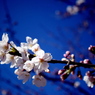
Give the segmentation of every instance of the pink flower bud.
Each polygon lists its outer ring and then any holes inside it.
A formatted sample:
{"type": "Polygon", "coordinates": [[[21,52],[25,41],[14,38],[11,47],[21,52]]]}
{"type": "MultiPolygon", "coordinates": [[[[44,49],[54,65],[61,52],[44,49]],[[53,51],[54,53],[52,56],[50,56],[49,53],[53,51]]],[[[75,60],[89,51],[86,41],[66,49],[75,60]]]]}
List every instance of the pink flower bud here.
{"type": "Polygon", "coordinates": [[[89,72],[88,70],[86,73],[86,76],[90,76],[91,74],[90,70],[89,72]]]}
{"type": "Polygon", "coordinates": [[[65,54],[62,55],[66,58],[67,58],[67,55],[65,54]]]}
{"type": "Polygon", "coordinates": [[[66,51],[66,55],[70,55],[70,51],[66,51]]]}
{"type": "Polygon", "coordinates": [[[63,73],[60,77],[63,82],[69,75],[67,73],[63,73]]]}
{"type": "Polygon", "coordinates": [[[66,70],[67,69],[63,69],[62,71],[62,69],[58,71],[58,75],[59,75],[63,74],[66,70]]]}
{"type": "Polygon", "coordinates": [[[92,53],[95,54],[95,46],[90,45],[91,46],[87,49],[92,53]]]}
{"type": "Polygon", "coordinates": [[[90,60],[88,59],[84,59],[83,63],[86,64],[92,64],[90,60]]]}

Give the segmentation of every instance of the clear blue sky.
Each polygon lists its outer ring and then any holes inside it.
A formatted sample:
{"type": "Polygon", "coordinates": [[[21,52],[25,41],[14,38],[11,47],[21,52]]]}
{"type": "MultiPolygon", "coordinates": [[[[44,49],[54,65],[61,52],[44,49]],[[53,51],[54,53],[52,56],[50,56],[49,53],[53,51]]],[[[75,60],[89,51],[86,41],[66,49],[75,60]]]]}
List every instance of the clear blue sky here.
{"type": "MultiPolygon", "coordinates": [[[[0,0],[0,38],[4,32],[5,33],[6,28],[9,28],[13,30],[15,34],[12,34],[12,36],[9,32],[10,40],[13,40],[15,43],[15,39],[19,40],[21,42],[25,42],[25,37],[28,36],[32,37],[33,38],[37,38],[42,49],[43,49],[47,52],[50,52],[53,56],[54,59],[58,59],[60,60],[63,56],[63,52],[64,54],[66,50],[72,50],[72,54],[73,52],[76,56],[76,60],[78,61],[83,59],[78,55],[82,53],[85,54],[85,58],[88,58],[89,53],[87,50],[90,44],[95,45],[94,36],[94,34],[92,38],[91,31],[95,29],[93,27],[95,26],[91,21],[90,24],[91,24],[89,29],[83,29],[78,30],[79,27],[78,26],[83,22],[81,21],[86,20],[86,17],[87,13],[85,12],[81,14],[79,14],[79,13],[73,16],[63,19],[55,15],[55,11],[58,10],[65,12],[66,8],[68,4],[61,2],[60,2],[57,0],[10,0],[6,0],[7,1],[4,5],[3,3],[4,0],[0,0]],[[15,22],[19,23],[15,26],[8,26],[10,25],[6,23],[6,17],[5,17],[7,12],[10,14],[11,18],[11,23],[15,22]],[[4,9],[5,6],[6,3],[8,9],[4,9]],[[74,47],[74,49],[70,49],[73,47],[74,47]]],[[[79,93],[79,90],[72,87],[68,84],[66,84],[48,81],[46,87],[42,88],[38,88],[33,85],[32,84],[30,79],[26,84],[23,85],[21,81],[16,78],[18,76],[14,75],[14,69],[10,69],[9,66],[10,65],[0,65],[0,92],[2,89],[11,91],[12,92],[12,95],[26,95],[28,94],[24,94],[27,92],[31,93],[29,95],[76,95],[74,94],[68,94],[67,90],[68,91],[72,91],[76,93],[79,93]],[[64,89],[57,90],[59,89],[59,86],[57,85],[62,85],[64,89]],[[36,93],[41,93],[39,94],[34,94],[36,93]]],[[[77,79],[73,81],[80,81],[81,83],[80,87],[81,87],[90,93],[87,94],[90,95],[95,95],[92,93],[95,93],[95,88],[91,89],[88,88],[84,82],[79,80],[80,79],[77,79]]],[[[50,66],[51,71],[55,71],[53,70],[61,68],[64,66],[62,65],[56,65],[50,64],[51,68],[50,66]]],[[[83,92],[78,95],[85,95],[83,92]]],[[[20,44],[18,43],[17,43],[18,45],[20,44]]],[[[83,70],[82,70],[83,72],[85,71],[83,70]]],[[[0,95],[2,95],[1,92],[0,95]]],[[[11,95],[11,94],[7,94],[10,95],[11,95]]],[[[68,0],[70,1],[72,0],[68,0]]],[[[86,0],[88,1],[90,0],[86,0]]]]}

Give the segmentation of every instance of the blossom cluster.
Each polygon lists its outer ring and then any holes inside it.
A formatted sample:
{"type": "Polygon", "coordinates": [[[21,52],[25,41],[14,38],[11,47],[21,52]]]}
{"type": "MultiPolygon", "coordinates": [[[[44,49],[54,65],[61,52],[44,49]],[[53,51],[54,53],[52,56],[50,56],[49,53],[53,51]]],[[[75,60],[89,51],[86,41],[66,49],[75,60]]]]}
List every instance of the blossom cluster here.
{"type": "Polygon", "coordinates": [[[55,11],[55,14],[58,16],[63,17],[61,18],[66,17],[78,14],[80,12],[85,10],[85,8],[81,5],[83,4],[87,1],[85,0],[75,0],[75,3],[72,5],[68,5],[66,8],[66,12],[58,11],[60,10],[55,11]]]}
{"type": "Polygon", "coordinates": [[[83,79],[85,81],[88,86],[89,87],[93,88],[95,84],[95,75],[94,77],[91,71],[87,71],[83,79]]]}
{"type": "Polygon", "coordinates": [[[67,6],[67,9],[66,9],[69,14],[72,15],[76,14],[80,11],[79,6],[84,3],[85,3],[85,0],[76,0],[76,4],[72,6],[67,6]]]}
{"type": "Polygon", "coordinates": [[[23,83],[26,83],[29,79],[30,78],[32,77],[32,83],[38,87],[39,87],[43,86],[42,87],[46,85],[46,79],[39,73],[49,71],[49,67],[48,60],[49,62],[52,58],[52,55],[49,53],[45,53],[45,51],[41,49],[39,43],[38,45],[38,40],[36,38],[32,40],[32,38],[28,36],[26,38],[26,43],[20,43],[20,46],[16,46],[14,42],[12,41],[9,42],[9,39],[8,34],[4,33],[2,36],[2,40],[0,42],[0,64],[10,64],[10,68],[16,68],[14,72],[17,76],[17,77],[19,80],[23,80],[23,83]],[[31,76],[31,74],[30,74],[33,70],[35,73],[35,75],[31,76]],[[32,51],[30,52],[34,54],[30,54],[29,50],[30,51],[32,51]]]}
{"type": "MultiPolygon", "coordinates": [[[[58,75],[60,75],[60,79],[63,81],[71,74],[75,74],[75,70],[78,69],[77,72],[77,78],[78,76],[81,80],[82,79],[82,75],[79,67],[82,66],[86,68],[89,68],[95,69],[95,65],[91,64],[93,63],[88,59],[84,59],[83,61],[77,62],[75,60],[75,55],[70,52],[71,51],[66,51],[64,55],[63,53],[63,59],[62,57],[61,61],[52,59],[52,55],[49,53],[44,53],[46,52],[42,49],[41,48],[39,44],[38,45],[38,41],[35,37],[35,40],[28,36],[26,38],[26,42],[22,42],[21,41],[20,46],[16,46],[16,44],[12,41],[9,42],[9,39],[8,34],[4,33],[2,36],[2,40],[0,42],[0,64],[10,64],[10,68],[15,68],[15,70],[14,72],[19,80],[23,80],[23,84],[27,82],[30,78],[32,79],[32,83],[38,87],[43,87],[45,86],[47,81],[46,80],[44,77],[43,71],[44,72],[50,72],[49,69],[49,63],[55,63],[60,62],[58,63],[63,63],[67,64],[63,67],[63,69],[58,70],[58,75]],[[32,74],[31,74],[31,72],[35,72],[32,74]],[[34,75],[32,76],[30,75],[34,75]],[[93,65],[93,68],[92,67],[93,65]]],[[[83,80],[87,83],[88,87],[92,87],[91,88],[95,85],[95,73],[94,75],[95,70],[91,71],[88,71],[83,78],[83,80]]],[[[95,46],[90,45],[91,46],[87,49],[92,53],[95,54],[95,46]]]]}

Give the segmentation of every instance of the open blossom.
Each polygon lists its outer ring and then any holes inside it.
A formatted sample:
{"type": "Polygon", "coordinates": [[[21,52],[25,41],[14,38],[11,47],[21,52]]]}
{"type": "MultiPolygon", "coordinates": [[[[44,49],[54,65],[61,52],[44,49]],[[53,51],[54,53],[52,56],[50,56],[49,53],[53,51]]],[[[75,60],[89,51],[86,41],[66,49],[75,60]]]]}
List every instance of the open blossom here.
{"type": "Polygon", "coordinates": [[[20,73],[23,72],[23,69],[17,69],[13,72],[17,75],[18,75],[22,74],[20,73]]]}
{"type": "Polygon", "coordinates": [[[93,76],[89,73],[91,72],[87,72],[83,79],[86,83],[88,86],[89,87],[93,88],[95,84],[95,76],[93,76]]]}
{"type": "Polygon", "coordinates": [[[15,63],[16,63],[15,67],[17,68],[17,67],[21,69],[23,69],[24,64],[25,62],[23,58],[22,57],[18,57],[16,58],[15,59],[15,63]]]}
{"type": "Polygon", "coordinates": [[[35,80],[32,81],[32,83],[38,87],[42,87],[40,86],[44,87],[46,84],[46,80],[43,76],[37,75],[36,75],[31,78],[35,80]]]}
{"type": "Polygon", "coordinates": [[[17,69],[16,71],[15,69],[15,74],[19,75],[16,77],[20,80],[23,80],[23,84],[27,82],[30,77],[30,73],[27,72],[22,70],[23,69],[17,69]]]}
{"type": "Polygon", "coordinates": [[[5,64],[14,63],[15,60],[14,59],[15,56],[8,54],[6,54],[6,56],[5,60],[3,60],[2,59],[1,64],[5,64]]]}
{"type": "Polygon", "coordinates": [[[8,45],[9,37],[8,39],[8,34],[5,34],[5,32],[2,36],[2,41],[0,41],[0,50],[5,51],[7,51],[9,47],[8,45]]]}
{"type": "Polygon", "coordinates": [[[77,12],[78,14],[79,8],[76,6],[67,6],[67,9],[66,9],[68,13],[70,13],[72,15],[76,14],[77,12]]]}
{"type": "Polygon", "coordinates": [[[46,70],[46,68],[47,70],[49,66],[48,61],[49,61],[53,58],[52,57],[50,53],[46,53],[42,51],[40,52],[39,50],[39,55],[33,58],[32,59],[31,61],[33,62],[35,66],[34,67],[34,71],[38,74],[41,72],[46,70]]]}
{"type": "Polygon", "coordinates": [[[27,45],[29,50],[30,49],[31,51],[32,45],[33,47],[36,43],[37,45],[38,40],[35,38],[33,41],[31,37],[27,36],[26,39],[27,45]]]}
{"type": "Polygon", "coordinates": [[[80,5],[86,1],[84,0],[76,0],[76,4],[79,5],[80,5]]]}
{"type": "Polygon", "coordinates": [[[28,49],[27,51],[28,48],[26,44],[27,43],[21,43],[20,46],[16,46],[14,42],[12,40],[10,43],[12,47],[14,47],[18,52],[19,50],[19,52],[23,58],[23,54],[25,56],[28,52],[27,53],[28,49]]]}
{"type": "Polygon", "coordinates": [[[31,62],[33,61],[27,60],[24,64],[23,69],[24,69],[29,72],[30,71],[33,69],[34,65],[35,64],[31,62]]]}
{"type": "Polygon", "coordinates": [[[37,53],[37,52],[41,50],[40,46],[38,45],[40,44],[35,44],[31,49],[36,55],[37,53]]]}

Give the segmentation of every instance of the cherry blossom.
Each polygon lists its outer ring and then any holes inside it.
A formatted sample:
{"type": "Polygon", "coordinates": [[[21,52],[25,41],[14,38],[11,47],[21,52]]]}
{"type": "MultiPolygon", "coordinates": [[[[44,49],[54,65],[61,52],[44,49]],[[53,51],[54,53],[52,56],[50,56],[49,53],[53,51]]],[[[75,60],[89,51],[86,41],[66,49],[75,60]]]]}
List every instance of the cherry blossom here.
{"type": "Polygon", "coordinates": [[[38,40],[35,38],[33,41],[31,37],[27,36],[26,39],[27,45],[29,50],[30,49],[31,50],[34,45],[37,44],[38,40]]]}
{"type": "Polygon", "coordinates": [[[5,32],[2,36],[2,41],[0,41],[0,50],[5,51],[7,51],[9,48],[8,40],[9,42],[8,34],[5,34],[5,32]]]}
{"type": "MultiPolygon", "coordinates": [[[[50,63],[56,63],[56,62],[64,64],[63,63],[67,64],[64,67],[58,71],[58,75],[59,75],[62,81],[64,81],[70,74],[74,74],[76,68],[78,68],[77,74],[78,76],[76,77],[82,78],[79,76],[82,76],[81,72],[79,67],[84,67],[94,69],[95,66],[93,65],[89,59],[84,59],[84,60],[79,62],[79,63],[75,61],[75,55],[70,53],[70,51],[66,51],[63,55],[64,58],[61,59],[61,62],[60,60],[56,60],[52,59],[52,57],[51,53],[46,53],[40,46],[37,42],[39,41],[36,39],[32,40],[32,38],[28,36],[26,38],[26,43],[21,42],[20,45],[21,46],[16,46],[16,45],[13,41],[9,42],[8,34],[3,34],[2,36],[2,40],[0,42],[0,64],[10,64],[10,68],[15,68],[16,70],[14,72],[19,80],[23,80],[23,84],[25,83],[31,78],[33,79],[32,83],[38,87],[42,87],[46,85],[46,80],[43,76],[43,72],[46,73],[50,73],[49,64],[50,63]],[[32,71],[34,71],[32,78],[31,76],[30,78],[32,71]]],[[[95,84],[95,78],[94,74],[95,70],[87,72],[83,79],[87,84],[88,86],[92,88],[95,84]]],[[[76,14],[74,13],[78,12],[77,6],[72,6],[74,7],[69,6],[68,11],[68,12],[72,12],[69,14],[76,14]]],[[[95,46],[93,46],[91,45],[89,49],[94,55],[95,49],[94,51],[95,46]]],[[[78,85],[77,83],[75,87],[79,86],[78,85]]]]}
{"type": "Polygon", "coordinates": [[[33,76],[32,79],[35,79],[31,82],[38,87],[44,87],[46,84],[46,80],[43,76],[37,75],[33,76]]]}
{"type": "Polygon", "coordinates": [[[50,53],[46,53],[42,51],[40,52],[39,50],[39,55],[33,58],[32,61],[35,65],[34,67],[34,71],[38,74],[43,71],[47,69],[48,69],[49,66],[48,61],[49,61],[53,58],[52,57],[50,53]]]}
{"type": "Polygon", "coordinates": [[[79,8],[76,6],[67,6],[67,9],[66,9],[68,13],[70,13],[72,15],[76,14],[77,12],[78,14],[79,8]]]}
{"type": "Polygon", "coordinates": [[[14,62],[14,58],[15,56],[8,54],[6,54],[6,56],[5,60],[3,60],[2,59],[1,64],[9,64],[11,61],[12,65],[14,62]]]}
{"type": "Polygon", "coordinates": [[[29,72],[30,71],[33,69],[34,65],[32,62],[33,61],[28,60],[24,63],[26,65],[23,66],[23,70],[24,69],[29,72]]]}
{"type": "Polygon", "coordinates": [[[76,4],[79,5],[80,5],[86,1],[84,0],[76,0],[76,4]]]}
{"type": "Polygon", "coordinates": [[[94,86],[95,80],[95,76],[92,76],[89,71],[88,71],[84,77],[83,80],[86,82],[87,86],[93,88],[94,86]]]}
{"type": "Polygon", "coordinates": [[[23,80],[23,84],[24,84],[28,81],[30,77],[30,73],[29,73],[25,71],[21,71],[17,73],[16,71],[17,75],[18,74],[17,78],[20,80],[23,80]]]}

